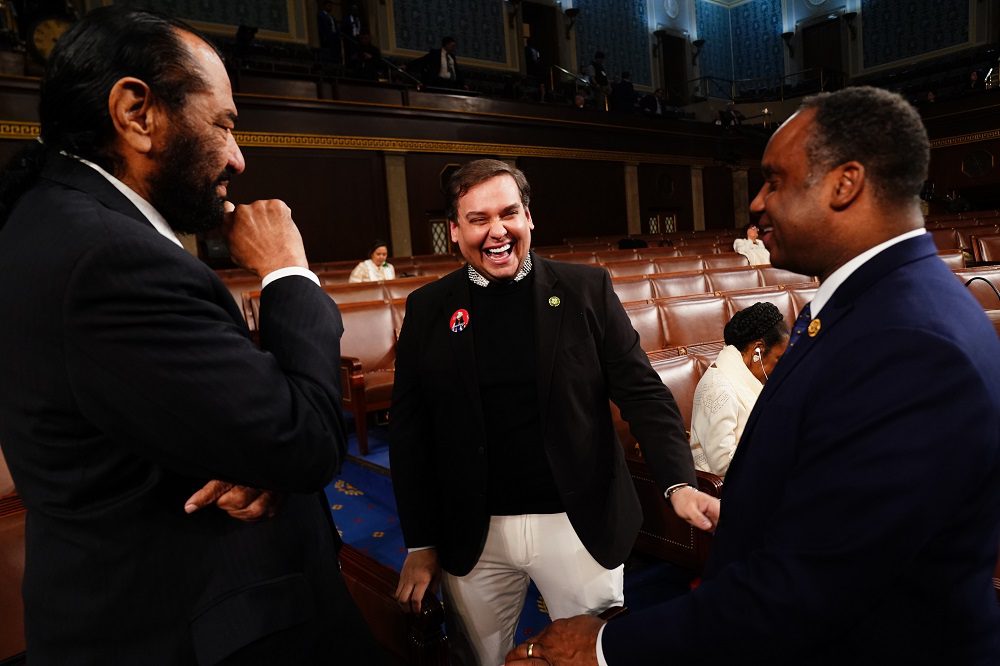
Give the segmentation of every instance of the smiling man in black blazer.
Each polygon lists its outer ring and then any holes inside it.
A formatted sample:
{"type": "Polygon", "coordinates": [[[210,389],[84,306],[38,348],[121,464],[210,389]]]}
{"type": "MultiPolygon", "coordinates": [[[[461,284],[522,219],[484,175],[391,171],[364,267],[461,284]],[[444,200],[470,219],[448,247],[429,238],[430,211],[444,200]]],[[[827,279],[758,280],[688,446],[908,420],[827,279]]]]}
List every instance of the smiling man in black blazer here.
{"type": "Polygon", "coordinates": [[[553,617],[599,612],[622,603],[622,563],[630,551],[643,516],[614,430],[608,400],[614,400],[632,429],[657,480],[679,514],[699,527],[708,529],[717,516],[717,501],[696,490],[692,459],[677,406],[650,363],[603,269],[548,261],[530,253],[532,223],[528,182],[520,171],[496,160],[479,160],[463,166],[452,178],[447,192],[451,233],[468,264],[410,295],[399,343],[391,418],[391,466],[400,519],[409,553],[402,571],[396,599],[413,610],[444,568],[443,585],[450,617],[449,642],[458,663],[499,664],[509,648],[530,577],[537,584],[553,617]]]}
{"type": "Polygon", "coordinates": [[[232,132],[237,114],[225,69],[216,49],[181,23],[142,11],[115,7],[92,11],[58,42],[43,82],[40,102],[41,136],[4,173],[0,195],[0,307],[6,320],[0,331],[0,442],[27,511],[24,593],[28,659],[40,664],[372,663],[375,647],[343,584],[337,564],[338,538],[321,491],[342,462],[345,446],[338,380],[341,316],[311,272],[288,206],[276,200],[234,207],[224,202],[229,178],[245,166],[232,132]],[[230,294],[214,272],[183,249],[176,234],[217,226],[224,221],[235,260],[262,278],[260,350],[254,346],[230,294]]]}

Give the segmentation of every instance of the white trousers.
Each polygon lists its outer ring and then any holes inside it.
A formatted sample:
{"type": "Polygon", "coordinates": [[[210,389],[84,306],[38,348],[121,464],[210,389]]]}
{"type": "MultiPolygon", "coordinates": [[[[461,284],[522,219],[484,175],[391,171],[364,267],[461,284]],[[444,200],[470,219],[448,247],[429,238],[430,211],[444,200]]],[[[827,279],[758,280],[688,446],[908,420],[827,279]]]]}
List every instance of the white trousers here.
{"type": "Polygon", "coordinates": [[[492,516],[484,549],[477,564],[469,574],[459,577],[444,573],[442,583],[449,628],[449,643],[454,663],[466,666],[499,666],[513,645],[513,638],[526,595],[529,579],[534,581],[544,600],[552,620],[588,613],[597,614],[612,606],[623,605],[623,565],[609,571],[595,561],[580,540],[565,513],[492,516]]]}

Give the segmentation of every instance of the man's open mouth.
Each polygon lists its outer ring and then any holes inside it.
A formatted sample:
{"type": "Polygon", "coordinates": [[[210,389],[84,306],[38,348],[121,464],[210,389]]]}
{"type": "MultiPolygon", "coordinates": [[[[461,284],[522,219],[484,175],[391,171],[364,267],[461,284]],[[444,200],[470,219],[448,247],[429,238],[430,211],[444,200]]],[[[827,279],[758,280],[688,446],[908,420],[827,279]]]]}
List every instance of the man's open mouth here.
{"type": "Polygon", "coordinates": [[[483,254],[492,260],[497,261],[502,261],[508,258],[512,254],[513,248],[513,243],[509,242],[505,244],[497,247],[482,250],[483,254]]]}

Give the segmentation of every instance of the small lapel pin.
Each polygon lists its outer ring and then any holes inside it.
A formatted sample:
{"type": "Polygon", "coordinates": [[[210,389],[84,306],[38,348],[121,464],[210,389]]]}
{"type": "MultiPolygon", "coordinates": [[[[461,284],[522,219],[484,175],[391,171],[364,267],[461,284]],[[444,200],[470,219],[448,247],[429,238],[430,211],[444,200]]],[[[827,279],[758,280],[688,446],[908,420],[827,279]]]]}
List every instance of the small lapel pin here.
{"type": "Polygon", "coordinates": [[[548,300],[548,305],[553,308],[558,307],[561,303],[560,297],[555,296],[551,296],[548,300]]]}
{"type": "Polygon", "coordinates": [[[807,332],[810,337],[815,337],[820,331],[821,327],[821,323],[820,319],[816,318],[811,321],[807,329],[807,332]]]}
{"type": "Polygon", "coordinates": [[[462,331],[469,325],[469,314],[467,310],[463,309],[460,309],[455,311],[451,317],[449,325],[451,331],[457,333],[462,331]]]}

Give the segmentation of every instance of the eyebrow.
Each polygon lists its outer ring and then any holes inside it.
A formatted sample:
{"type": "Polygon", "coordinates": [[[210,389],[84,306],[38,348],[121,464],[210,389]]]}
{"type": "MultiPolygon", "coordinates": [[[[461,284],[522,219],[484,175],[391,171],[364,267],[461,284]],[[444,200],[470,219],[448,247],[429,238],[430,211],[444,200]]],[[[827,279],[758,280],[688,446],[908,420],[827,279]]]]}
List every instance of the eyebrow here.
{"type": "MultiPolygon", "coordinates": [[[[501,215],[504,215],[516,212],[520,209],[521,203],[514,203],[507,206],[501,210],[501,215]]],[[[479,215],[487,216],[490,214],[485,211],[468,211],[464,217],[469,218],[479,215]]]]}

